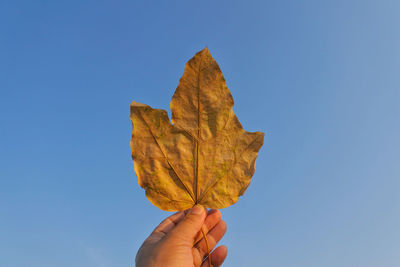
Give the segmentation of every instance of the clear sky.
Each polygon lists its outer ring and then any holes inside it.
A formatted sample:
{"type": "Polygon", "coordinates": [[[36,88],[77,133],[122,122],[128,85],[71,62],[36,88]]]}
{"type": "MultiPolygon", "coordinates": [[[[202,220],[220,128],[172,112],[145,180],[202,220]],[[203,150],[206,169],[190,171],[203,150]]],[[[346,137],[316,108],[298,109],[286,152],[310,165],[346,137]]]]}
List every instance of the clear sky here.
{"type": "Polygon", "coordinates": [[[129,107],[132,100],[169,110],[169,102],[183,72],[185,62],[206,46],[220,65],[235,101],[234,111],[246,130],[266,132],[265,141],[256,163],[256,172],[246,193],[234,206],[221,210],[229,231],[222,241],[229,249],[225,266],[298,267],[400,267],[400,2],[396,0],[329,0],[237,1],[229,0],[169,1],[22,1],[2,0],[0,4],[0,267],[132,267],[137,249],[148,234],[168,213],[152,206],[137,183],[130,152],[131,123],[129,117],[129,107]]]}

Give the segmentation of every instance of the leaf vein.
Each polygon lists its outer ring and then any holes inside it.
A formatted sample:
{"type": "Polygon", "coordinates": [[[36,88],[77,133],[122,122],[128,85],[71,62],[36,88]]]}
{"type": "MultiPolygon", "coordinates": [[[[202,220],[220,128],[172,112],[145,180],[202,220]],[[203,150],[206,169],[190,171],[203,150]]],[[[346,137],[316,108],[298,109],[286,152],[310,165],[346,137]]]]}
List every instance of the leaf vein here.
{"type": "Polygon", "coordinates": [[[141,116],[146,125],[155,141],[160,150],[164,156],[167,162],[173,171],[180,182],[184,187],[186,191],[192,199],[194,202],[195,200],[192,194],[187,187],[183,182],[183,181],[178,174],[178,173],[169,160],[166,154],[161,147],[157,139],[151,129],[151,128],[139,109],[139,113],[141,116]]]}

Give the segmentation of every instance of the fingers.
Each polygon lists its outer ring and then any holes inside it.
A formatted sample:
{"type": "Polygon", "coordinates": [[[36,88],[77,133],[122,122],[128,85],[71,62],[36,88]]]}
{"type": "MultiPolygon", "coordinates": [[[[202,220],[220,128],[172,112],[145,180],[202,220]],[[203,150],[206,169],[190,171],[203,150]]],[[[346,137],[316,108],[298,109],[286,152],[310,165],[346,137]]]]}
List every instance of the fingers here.
{"type": "MultiPolygon", "coordinates": [[[[206,234],[209,247],[209,250],[212,251],[216,245],[221,239],[226,232],[227,227],[225,221],[221,220],[220,220],[215,227],[211,229],[207,235],[206,234]]],[[[193,248],[193,253],[195,258],[195,262],[200,262],[207,256],[208,252],[207,245],[205,239],[203,238],[198,243],[197,242],[193,248]]]]}
{"type": "MultiPolygon", "coordinates": [[[[189,210],[182,212],[178,212],[168,217],[164,220],[155,228],[151,234],[146,240],[146,242],[154,243],[160,240],[166,235],[184,218],[186,214],[190,212],[190,208],[189,210]]],[[[203,225],[203,228],[206,233],[215,226],[221,217],[221,213],[217,210],[213,209],[210,209],[207,214],[207,216],[203,225]]],[[[197,236],[194,243],[196,243],[201,240],[202,236],[201,231],[200,231],[197,236]]]]}
{"type": "MultiPolygon", "coordinates": [[[[211,209],[208,212],[207,216],[202,227],[203,231],[207,234],[212,228],[214,228],[221,219],[221,213],[219,210],[211,209]]],[[[196,243],[200,241],[203,237],[201,230],[197,235],[194,243],[196,243]]]]}
{"type": "Polygon", "coordinates": [[[196,204],[186,215],[168,234],[168,239],[176,241],[182,241],[192,245],[198,232],[200,231],[203,224],[206,216],[206,212],[204,207],[197,205],[196,204]]]}
{"type": "MultiPolygon", "coordinates": [[[[212,252],[210,256],[211,258],[211,262],[212,266],[211,267],[217,267],[221,265],[224,261],[227,255],[227,247],[225,246],[219,246],[212,252]]],[[[206,258],[205,260],[202,264],[201,267],[210,267],[209,264],[208,260],[206,258]]]]}
{"type": "Polygon", "coordinates": [[[168,217],[159,224],[145,241],[144,244],[151,244],[155,243],[159,241],[171,231],[184,217],[184,212],[178,212],[168,217]]]}
{"type": "Polygon", "coordinates": [[[178,212],[168,217],[164,220],[155,228],[153,232],[161,232],[165,234],[166,234],[171,230],[185,217],[184,212],[178,212]]]}

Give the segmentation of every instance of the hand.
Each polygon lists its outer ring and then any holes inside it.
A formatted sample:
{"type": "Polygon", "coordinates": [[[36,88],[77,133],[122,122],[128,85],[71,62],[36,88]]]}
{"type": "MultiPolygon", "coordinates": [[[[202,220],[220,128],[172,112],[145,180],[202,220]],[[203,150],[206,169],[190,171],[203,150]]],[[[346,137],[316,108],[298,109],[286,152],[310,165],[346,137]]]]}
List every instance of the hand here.
{"type": "MultiPolygon", "coordinates": [[[[178,212],[165,219],[150,235],[144,242],[137,253],[136,262],[136,267],[210,267],[207,258],[207,246],[201,231],[202,227],[205,234],[206,234],[210,250],[213,249],[226,232],[226,223],[222,220],[220,211],[216,210],[209,210],[206,214],[206,209],[200,206],[196,206],[185,212],[178,212]]],[[[227,248],[224,246],[219,246],[210,254],[211,262],[213,267],[221,265],[225,259],[227,254],[227,248]]]]}

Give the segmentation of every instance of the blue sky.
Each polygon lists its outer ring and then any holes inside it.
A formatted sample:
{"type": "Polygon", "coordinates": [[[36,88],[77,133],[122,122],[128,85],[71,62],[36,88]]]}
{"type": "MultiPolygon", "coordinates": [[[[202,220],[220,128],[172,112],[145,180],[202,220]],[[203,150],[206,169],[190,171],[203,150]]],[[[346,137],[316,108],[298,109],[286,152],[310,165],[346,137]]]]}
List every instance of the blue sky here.
{"type": "Polygon", "coordinates": [[[132,267],[136,251],[149,232],[168,214],[151,205],[137,183],[130,154],[131,124],[129,118],[129,104],[133,100],[169,110],[169,102],[183,72],[185,62],[206,45],[220,65],[235,101],[234,111],[247,131],[265,131],[265,141],[256,164],[256,171],[249,189],[237,204],[221,211],[229,229],[222,242],[229,250],[225,266],[322,267],[391,267],[400,266],[400,74],[400,3],[396,0],[276,1],[5,1],[0,2],[0,266],[5,267],[92,267],[132,267]]]}

